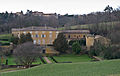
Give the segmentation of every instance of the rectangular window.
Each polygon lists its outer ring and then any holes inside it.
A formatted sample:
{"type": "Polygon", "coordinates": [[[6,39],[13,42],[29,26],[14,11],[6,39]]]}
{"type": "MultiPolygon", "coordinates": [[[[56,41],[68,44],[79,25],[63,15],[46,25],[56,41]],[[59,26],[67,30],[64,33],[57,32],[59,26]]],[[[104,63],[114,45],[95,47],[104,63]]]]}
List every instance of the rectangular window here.
{"type": "Polygon", "coordinates": [[[37,34],[38,32],[39,31],[34,32],[37,34]]]}
{"type": "Polygon", "coordinates": [[[56,34],[56,39],[58,35],[59,34],[56,34]]]}
{"type": "Polygon", "coordinates": [[[34,40],[33,43],[36,44],[36,40],[34,40]]]}
{"type": "Polygon", "coordinates": [[[41,36],[42,38],[46,37],[46,35],[42,34],[41,36]]]}
{"type": "Polygon", "coordinates": [[[26,34],[25,30],[23,33],[26,34]]]}
{"type": "Polygon", "coordinates": [[[33,37],[33,35],[30,36],[33,37]]]}
{"type": "Polygon", "coordinates": [[[32,34],[32,31],[30,31],[30,34],[32,34]]]}
{"type": "Polygon", "coordinates": [[[52,44],[52,39],[49,39],[49,43],[52,44]]]}
{"type": "Polygon", "coordinates": [[[69,38],[71,38],[69,34],[68,37],[69,38]]]}
{"type": "Polygon", "coordinates": [[[50,32],[49,37],[52,38],[52,33],[51,34],[50,32]]]}
{"type": "Polygon", "coordinates": [[[42,33],[45,33],[45,31],[42,31],[42,33]]]}
{"type": "Polygon", "coordinates": [[[38,44],[41,44],[41,42],[42,41],[38,40],[38,44]]]}
{"type": "Polygon", "coordinates": [[[60,33],[58,32],[57,30],[56,34],[60,33]]]}
{"type": "Polygon", "coordinates": [[[35,37],[38,38],[40,36],[36,34],[35,37]]]}
{"type": "Polygon", "coordinates": [[[45,40],[43,38],[42,43],[43,44],[45,44],[45,40]]]}
{"type": "Polygon", "coordinates": [[[51,34],[52,32],[53,31],[48,32],[51,34]]]}

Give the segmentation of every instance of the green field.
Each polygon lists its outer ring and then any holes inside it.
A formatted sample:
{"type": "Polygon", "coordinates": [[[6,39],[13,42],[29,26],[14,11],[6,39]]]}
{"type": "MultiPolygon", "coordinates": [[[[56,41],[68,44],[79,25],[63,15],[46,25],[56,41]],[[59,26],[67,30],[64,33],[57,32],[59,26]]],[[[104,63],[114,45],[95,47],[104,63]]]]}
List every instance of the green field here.
{"type": "Polygon", "coordinates": [[[86,62],[70,63],[64,63],[52,64],[48,64],[42,65],[28,69],[18,71],[14,72],[1,73],[3,74],[0,76],[120,76],[120,60],[105,60],[107,61],[91,62],[86,62]]]}
{"type": "Polygon", "coordinates": [[[8,39],[12,37],[12,35],[10,34],[2,34],[1,36],[0,34],[0,39],[8,39]]]}
{"type": "MultiPolygon", "coordinates": [[[[4,57],[4,61],[3,64],[7,63],[6,62],[6,59],[8,59],[8,65],[16,65],[15,60],[15,58],[13,57],[4,57]]],[[[34,64],[42,64],[41,60],[39,58],[34,62],[32,63],[34,64]]]]}
{"type": "MultiPolygon", "coordinates": [[[[91,57],[90,59],[87,55],[76,56],[78,55],[62,55],[58,56],[54,56],[55,59],[59,62],[73,62],[71,63],[80,62],[90,62],[91,61],[91,57]]],[[[4,57],[4,63],[5,65],[5,60],[8,59],[8,65],[16,65],[15,61],[14,63],[15,59],[13,56],[9,56],[11,57],[4,57]]],[[[41,64],[39,63],[43,64],[39,58],[35,61],[37,62],[33,62],[33,64],[41,64]]],[[[55,62],[51,60],[53,59],[51,59],[48,57],[50,61],[54,62],[52,63],[56,63],[55,62]]]]}
{"type": "MultiPolygon", "coordinates": [[[[61,27],[57,29],[60,30],[71,29],[75,30],[73,29],[87,29],[91,28],[92,25],[95,25],[93,24],[86,24],[82,25],[74,25],[65,27],[61,27]]],[[[104,26],[107,25],[105,26],[109,25],[113,25],[113,26],[117,24],[117,26],[120,22],[118,21],[114,21],[116,22],[107,22],[99,23],[99,26],[104,26]]]]}
{"type": "Polygon", "coordinates": [[[10,40],[12,36],[11,34],[3,34],[1,35],[0,36],[0,43],[3,45],[9,45],[10,43],[9,39],[10,40]]]}
{"type": "Polygon", "coordinates": [[[81,56],[77,55],[79,56],[75,55],[61,55],[59,56],[54,56],[55,59],[59,62],[73,62],[71,63],[80,62],[87,62],[91,61],[91,58],[88,57],[88,55],[79,55],[81,56]]]}
{"type": "Polygon", "coordinates": [[[84,25],[76,25],[68,27],[62,27],[57,29],[60,30],[64,30],[68,28],[71,29],[88,29],[88,26],[91,24],[86,25],[88,24],[84,25]]]}

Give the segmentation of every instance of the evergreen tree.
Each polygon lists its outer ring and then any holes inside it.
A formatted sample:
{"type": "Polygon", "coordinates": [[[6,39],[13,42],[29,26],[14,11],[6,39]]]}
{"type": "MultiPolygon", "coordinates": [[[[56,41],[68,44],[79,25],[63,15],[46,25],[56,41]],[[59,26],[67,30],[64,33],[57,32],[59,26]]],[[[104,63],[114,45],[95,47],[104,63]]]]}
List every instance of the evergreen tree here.
{"type": "Polygon", "coordinates": [[[76,53],[74,54],[79,54],[81,50],[81,45],[80,47],[79,41],[78,43],[77,41],[72,44],[72,50],[76,53]]]}
{"type": "Polygon", "coordinates": [[[26,36],[26,42],[30,41],[34,41],[33,40],[30,33],[27,33],[26,36]]]}
{"type": "Polygon", "coordinates": [[[23,33],[20,35],[19,44],[22,44],[26,42],[26,37],[23,33]]]}
{"type": "Polygon", "coordinates": [[[33,40],[30,33],[25,34],[27,35],[22,34],[20,35],[19,44],[22,44],[26,42],[32,42],[33,40]]]}
{"type": "Polygon", "coordinates": [[[23,16],[23,11],[21,9],[21,13],[23,16]]]}
{"type": "Polygon", "coordinates": [[[18,37],[14,37],[14,36],[10,38],[9,41],[16,45],[18,44],[19,38],[18,37]]]}
{"type": "Polygon", "coordinates": [[[113,8],[108,5],[108,6],[105,7],[104,11],[107,12],[112,12],[113,10],[113,8]]]}
{"type": "Polygon", "coordinates": [[[64,33],[59,33],[57,39],[55,39],[55,41],[53,43],[54,48],[58,51],[62,53],[66,53],[65,52],[68,48],[68,42],[63,34],[64,33]]]}

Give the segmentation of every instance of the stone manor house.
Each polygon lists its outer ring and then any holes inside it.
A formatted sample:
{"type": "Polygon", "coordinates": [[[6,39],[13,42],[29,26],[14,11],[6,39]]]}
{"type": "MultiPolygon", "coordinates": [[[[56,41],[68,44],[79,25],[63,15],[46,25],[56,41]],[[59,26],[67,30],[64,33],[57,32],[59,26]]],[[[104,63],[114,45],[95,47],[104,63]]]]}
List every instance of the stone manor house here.
{"type": "Polygon", "coordinates": [[[19,29],[13,28],[12,30],[12,34],[15,36],[21,37],[20,36],[23,32],[25,34],[30,33],[32,38],[33,38],[33,43],[39,45],[52,45],[54,40],[57,38],[58,34],[62,32],[65,36],[68,41],[73,40],[79,40],[85,38],[86,40],[86,45],[88,48],[93,45],[93,39],[94,41],[93,37],[90,36],[90,31],[88,30],[57,30],[56,28],[48,27],[29,27],[25,28],[21,28],[19,29]]]}

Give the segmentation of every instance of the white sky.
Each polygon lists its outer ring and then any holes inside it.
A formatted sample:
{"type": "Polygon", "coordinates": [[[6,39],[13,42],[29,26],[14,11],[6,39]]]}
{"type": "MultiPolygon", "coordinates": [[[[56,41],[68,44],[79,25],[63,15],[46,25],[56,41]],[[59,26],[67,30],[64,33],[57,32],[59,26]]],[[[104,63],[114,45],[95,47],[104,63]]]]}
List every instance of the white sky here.
{"type": "Polygon", "coordinates": [[[0,0],[0,12],[6,12],[4,11],[12,12],[10,11],[14,12],[18,12],[22,10],[25,12],[23,13],[25,13],[27,9],[35,11],[43,12],[48,13],[55,13],[55,12],[59,14],[67,14],[65,13],[72,14],[86,14],[91,12],[102,11],[103,11],[106,6],[109,5],[113,7],[114,8],[116,8],[120,6],[120,0],[0,0]]]}

